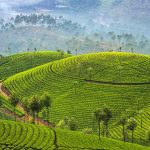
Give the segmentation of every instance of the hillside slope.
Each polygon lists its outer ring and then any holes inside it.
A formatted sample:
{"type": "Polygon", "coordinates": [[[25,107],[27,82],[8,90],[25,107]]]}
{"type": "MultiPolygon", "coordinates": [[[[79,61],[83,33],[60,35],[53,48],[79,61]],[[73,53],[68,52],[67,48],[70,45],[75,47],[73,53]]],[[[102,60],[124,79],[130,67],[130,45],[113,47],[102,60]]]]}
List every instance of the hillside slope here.
{"type": "Polygon", "coordinates": [[[31,52],[21,53],[14,55],[2,58],[0,58],[0,80],[6,79],[8,77],[15,74],[29,69],[55,60],[61,59],[67,57],[69,57],[69,55],[65,54],[61,54],[60,52],[46,51],[40,51],[36,52],[31,52]]]}
{"type": "MultiPolygon", "coordinates": [[[[0,101],[2,101],[2,107],[1,105],[0,110],[1,116],[0,114],[1,117],[0,118],[7,119],[7,118],[11,118],[11,119],[15,117],[13,117],[14,115],[13,116],[14,108],[10,103],[9,99],[0,94],[0,101]]],[[[20,117],[24,115],[24,111],[23,113],[22,110],[18,107],[16,107],[16,114],[19,118],[20,117]]]]}
{"type": "Polygon", "coordinates": [[[124,150],[128,149],[129,150],[146,150],[149,148],[133,144],[125,143],[109,139],[104,138],[100,141],[99,141],[97,136],[91,135],[85,135],[81,133],[77,132],[73,132],[65,130],[55,129],[49,128],[42,126],[37,126],[30,124],[26,124],[8,121],[6,121],[0,120],[0,130],[1,128],[0,137],[0,149],[14,150],[18,149],[19,150],[25,150],[23,149],[30,150],[50,150],[54,149],[61,150],[77,150],[84,149],[89,150],[87,149],[96,150],[124,150]]]}
{"type": "MultiPolygon", "coordinates": [[[[150,97],[150,91],[149,93],[150,83],[150,57],[145,55],[141,55],[129,53],[117,53],[113,52],[111,53],[96,53],[83,55],[72,57],[57,61],[52,62],[27,71],[21,73],[13,76],[9,78],[3,83],[6,88],[10,91],[15,91],[18,96],[22,98],[25,97],[30,97],[35,94],[41,95],[45,91],[49,92],[53,99],[53,104],[51,110],[51,116],[50,120],[56,123],[65,116],[71,117],[75,117],[78,122],[79,130],[87,127],[92,129],[96,132],[97,125],[94,118],[92,114],[94,110],[106,104],[111,108],[112,113],[113,117],[110,123],[110,137],[122,139],[121,135],[121,128],[116,128],[116,123],[121,115],[123,113],[127,113],[128,116],[137,116],[138,126],[135,132],[135,136],[137,140],[145,140],[145,136],[146,132],[149,128],[150,124],[150,118],[144,116],[149,116],[149,109],[150,103],[148,97],[150,97]],[[140,127],[141,117],[140,113],[138,116],[138,109],[143,110],[143,127],[140,127]]],[[[131,136],[129,133],[129,140],[131,136]]]]}

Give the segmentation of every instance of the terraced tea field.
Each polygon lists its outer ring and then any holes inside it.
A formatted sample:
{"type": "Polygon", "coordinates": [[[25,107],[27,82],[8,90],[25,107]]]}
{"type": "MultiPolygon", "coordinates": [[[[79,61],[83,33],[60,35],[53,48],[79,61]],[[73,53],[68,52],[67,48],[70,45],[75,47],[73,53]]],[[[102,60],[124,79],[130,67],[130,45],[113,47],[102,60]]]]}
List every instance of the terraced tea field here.
{"type": "MultiPolygon", "coordinates": [[[[12,105],[10,103],[8,99],[9,98],[7,98],[2,95],[0,95],[0,99],[2,102],[2,111],[0,112],[4,112],[2,113],[6,112],[6,114],[14,111],[14,109],[12,105]]],[[[16,115],[20,116],[20,117],[25,114],[18,108],[16,108],[16,115]]]]}
{"type": "Polygon", "coordinates": [[[3,149],[10,150],[81,150],[79,149],[88,150],[127,150],[125,149],[132,150],[148,150],[148,148],[143,146],[141,146],[134,144],[125,143],[118,141],[113,140],[104,138],[100,141],[99,141],[97,136],[93,135],[86,135],[79,132],[73,132],[65,130],[57,129],[50,128],[42,126],[38,126],[30,124],[26,124],[0,120],[0,130],[1,128],[0,137],[0,149],[3,150],[3,149]]]}
{"type": "MultiPolygon", "coordinates": [[[[61,52],[47,51],[40,51],[36,52],[31,52],[21,53],[14,55],[0,58],[0,81],[3,80],[7,79],[8,77],[20,72],[27,70],[34,67],[39,66],[48,62],[55,61],[53,60],[57,60],[71,56],[60,51],[61,52]]],[[[7,92],[3,95],[0,95],[0,100],[2,100],[3,106],[2,104],[2,109],[0,109],[1,113],[1,118],[11,118],[11,119],[15,117],[12,117],[14,109],[10,103],[8,99],[8,96],[9,92],[7,92]],[[5,96],[7,97],[4,97],[5,96]]],[[[22,111],[18,105],[16,109],[16,114],[19,118],[23,116],[24,115],[24,111],[22,111]]],[[[1,83],[0,84],[0,93],[1,93],[3,89],[2,90],[1,83]]]]}
{"type": "Polygon", "coordinates": [[[8,77],[15,74],[29,69],[35,67],[52,61],[57,60],[64,58],[69,57],[69,55],[58,52],[48,51],[39,51],[37,52],[30,52],[22,53],[6,57],[2,58],[0,58],[0,80],[6,79],[8,77]]]}
{"type": "MultiPolygon", "coordinates": [[[[96,133],[96,128],[97,126],[92,114],[95,109],[101,107],[106,104],[110,106],[113,116],[113,117],[110,123],[110,137],[121,139],[121,127],[116,127],[116,123],[121,114],[126,112],[128,116],[132,116],[136,117],[138,122],[138,126],[135,132],[136,141],[140,139],[145,140],[145,134],[148,129],[150,125],[149,115],[150,93],[149,91],[150,87],[150,57],[146,55],[142,55],[129,53],[117,53],[113,52],[111,53],[98,53],[88,54],[71,57],[64,59],[51,62],[43,65],[12,76],[3,82],[3,84],[10,92],[14,91],[21,99],[24,97],[30,98],[32,96],[36,94],[41,95],[45,91],[51,95],[53,99],[53,104],[50,110],[51,117],[49,118],[52,122],[56,123],[65,116],[71,117],[75,117],[78,122],[79,131],[80,130],[87,127],[93,129],[96,133]],[[143,110],[142,116],[143,120],[143,126],[145,127],[140,127],[141,117],[140,113],[139,115],[137,110],[143,110]]],[[[131,138],[131,134],[129,134],[129,139],[131,138]]]]}

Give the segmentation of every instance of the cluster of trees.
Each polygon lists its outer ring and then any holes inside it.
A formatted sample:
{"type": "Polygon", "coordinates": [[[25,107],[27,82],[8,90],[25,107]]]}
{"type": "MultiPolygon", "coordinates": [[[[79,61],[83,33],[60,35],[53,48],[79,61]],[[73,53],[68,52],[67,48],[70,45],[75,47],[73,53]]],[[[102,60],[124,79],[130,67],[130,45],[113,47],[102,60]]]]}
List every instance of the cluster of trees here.
{"type": "MultiPolygon", "coordinates": [[[[112,113],[109,107],[105,105],[105,106],[94,111],[93,114],[97,122],[98,126],[98,130],[99,140],[101,140],[101,135],[106,136],[104,137],[109,137],[109,125],[112,118],[112,113]]],[[[129,130],[131,133],[131,138],[132,144],[134,141],[134,132],[137,127],[137,123],[136,119],[125,114],[122,114],[116,125],[117,126],[122,126],[122,132],[123,140],[124,142],[129,141],[129,130]]],[[[66,117],[65,116],[62,120],[61,119],[57,125],[57,127],[64,129],[68,129],[74,131],[76,131],[78,128],[78,123],[75,118],[71,117],[72,118],[66,117]]],[[[90,128],[86,128],[82,130],[83,133],[88,134],[92,134],[93,132],[94,131],[90,128]]],[[[150,129],[147,131],[145,139],[149,141],[150,141],[150,129]]]]}
{"type": "Polygon", "coordinates": [[[73,36],[70,40],[66,41],[66,45],[70,48],[72,49],[77,48],[80,54],[81,53],[86,49],[86,51],[90,52],[105,51],[117,51],[136,52],[147,51],[150,45],[150,43],[149,38],[143,35],[135,35],[127,33],[118,34],[114,32],[110,32],[106,33],[97,32],[95,33],[91,33],[90,35],[82,37],[82,39],[77,35],[73,36]]]}
{"type": "Polygon", "coordinates": [[[85,27],[82,27],[80,24],[72,22],[71,20],[68,20],[61,16],[57,18],[50,15],[38,14],[33,14],[27,15],[19,14],[21,15],[16,15],[16,17],[13,17],[8,21],[3,20],[5,19],[1,19],[0,24],[2,30],[5,29],[12,29],[19,26],[41,26],[48,27],[50,29],[62,29],[64,31],[74,32],[75,31],[79,33],[81,32],[83,33],[85,29],[85,27]]]}
{"type": "Polygon", "coordinates": [[[101,130],[100,132],[101,126],[102,121],[105,127],[106,138],[107,136],[108,138],[109,130],[108,132],[109,129],[108,128],[109,122],[112,117],[112,113],[108,107],[106,105],[105,107],[98,109],[94,112],[94,114],[95,118],[98,123],[99,129],[98,127],[99,131],[99,139],[100,141],[101,130]]]}
{"type": "MultiPolygon", "coordinates": [[[[49,111],[52,104],[52,99],[48,93],[46,92],[44,92],[42,96],[38,97],[40,96],[35,95],[31,97],[29,101],[28,100],[27,98],[23,98],[22,102],[25,112],[26,110],[27,116],[32,115],[33,117],[33,122],[31,122],[35,124],[37,122],[38,125],[39,113],[44,109],[46,109],[46,116],[45,120],[48,122],[49,122],[50,112],[51,111],[49,111]]],[[[94,111],[93,114],[98,124],[98,128],[99,140],[101,140],[101,134],[104,136],[109,137],[109,127],[110,121],[112,118],[112,112],[109,107],[105,105],[105,106],[94,111]],[[102,128],[102,132],[101,130],[102,128]]],[[[129,141],[129,135],[128,137],[129,131],[131,131],[131,136],[132,144],[134,141],[134,132],[137,127],[137,122],[135,118],[131,117],[130,117],[126,114],[122,114],[116,125],[122,126],[122,134],[123,140],[124,142],[129,141]]],[[[76,131],[78,128],[78,124],[77,120],[73,117],[70,118],[66,116],[61,120],[59,122],[56,127],[62,128],[64,129],[68,129],[72,131],[76,131]]],[[[14,119],[16,122],[16,107],[20,102],[19,98],[14,94],[16,93],[12,93],[9,99],[14,109],[14,119]]],[[[89,128],[86,128],[82,130],[82,132],[88,134],[92,134],[93,132],[93,130],[89,128]]],[[[150,141],[150,129],[148,129],[146,135],[146,140],[150,141]]],[[[3,103],[1,99],[0,100],[0,107],[2,107],[3,103]]],[[[142,127],[142,122],[141,125],[142,127]]]]}
{"type": "MultiPolygon", "coordinates": [[[[46,92],[45,91],[43,95],[39,97],[40,96],[35,95],[30,98],[30,100],[26,99],[28,98],[23,98],[23,100],[21,101],[23,105],[23,107],[25,110],[27,114],[28,117],[30,113],[33,117],[33,121],[34,125],[36,121],[35,119],[37,118],[37,122],[38,124],[39,112],[41,112],[45,107],[46,109],[46,121],[49,122],[50,113],[49,110],[52,104],[52,99],[48,93],[46,92]]],[[[14,116],[16,122],[16,106],[20,103],[19,99],[16,95],[15,93],[12,93],[9,99],[10,101],[10,102],[14,108],[14,116]]]]}
{"type": "Polygon", "coordinates": [[[132,52],[134,50],[144,50],[148,48],[150,44],[149,40],[146,36],[142,35],[134,35],[130,33],[128,33],[116,34],[115,32],[111,32],[105,33],[103,34],[99,33],[95,32],[97,33],[93,33],[92,37],[102,42],[110,42],[110,47],[107,49],[113,49],[119,51],[121,46],[122,50],[130,51],[132,52]]]}
{"type": "Polygon", "coordinates": [[[68,118],[70,117],[65,116],[67,117],[65,117],[61,120],[59,122],[57,125],[57,127],[64,129],[68,129],[72,131],[76,131],[78,128],[78,123],[74,117],[68,118]]]}
{"type": "MultiPolygon", "coordinates": [[[[94,115],[96,120],[98,124],[99,136],[99,140],[102,138],[100,138],[101,136],[101,132],[104,137],[104,132],[107,138],[109,134],[109,130],[108,126],[110,121],[112,117],[112,113],[110,109],[106,106],[103,106],[105,107],[100,108],[95,111],[94,110],[94,115]],[[104,128],[102,132],[101,131],[102,125],[104,125],[104,128]]],[[[121,125],[122,127],[122,131],[123,141],[125,142],[129,140],[128,138],[129,131],[131,131],[131,140],[133,144],[134,140],[134,132],[137,127],[137,122],[135,118],[127,116],[126,114],[123,114],[120,118],[117,123],[117,125],[121,125]]],[[[146,134],[146,140],[150,141],[150,130],[148,130],[146,134]]]]}
{"type": "Polygon", "coordinates": [[[122,132],[123,136],[123,140],[125,143],[128,137],[128,131],[131,131],[132,133],[132,142],[133,144],[134,134],[134,130],[136,129],[137,125],[136,119],[132,118],[128,118],[126,115],[122,115],[118,122],[119,125],[122,125],[122,132]]]}
{"type": "MultiPolygon", "coordinates": [[[[75,49],[77,49],[80,54],[82,53],[104,51],[116,51],[137,52],[148,52],[148,49],[150,45],[150,41],[149,40],[146,36],[142,35],[136,36],[132,34],[116,34],[115,32],[105,33],[96,33],[88,34],[88,36],[82,27],[76,27],[79,25],[69,22],[71,21],[66,21],[62,23],[58,20],[57,25],[48,25],[50,26],[45,25],[45,24],[38,25],[38,24],[32,26],[40,26],[44,27],[44,29],[39,32],[40,29],[34,30],[31,31],[31,29],[25,27],[28,25],[21,25],[24,23],[17,24],[13,23],[13,26],[22,26],[26,28],[17,28],[14,30],[17,41],[13,41],[13,39],[8,39],[7,37],[7,44],[6,44],[2,46],[3,52],[9,47],[12,51],[20,51],[20,50],[24,51],[28,49],[34,49],[35,46],[38,49],[57,49],[56,47],[63,49],[67,51],[69,49],[73,50],[73,54],[76,54],[75,49]],[[52,39],[56,37],[47,33],[51,32],[55,32],[58,37],[56,40],[52,39]],[[28,33],[30,35],[25,37],[22,36],[24,32],[28,33]],[[19,36],[23,37],[22,39],[28,42],[22,42],[19,36]],[[44,26],[47,26],[47,29],[45,30],[44,26]],[[57,41],[58,39],[59,43],[59,45],[57,41]],[[35,40],[35,36],[36,34],[36,38],[35,40]],[[47,32],[44,32],[47,30],[47,32]],[[37,39],[38,36],[38,41],[37,39]]],[[[6,32],[11,32],[11,29],[10,31],[6,30],[5,32],[2,32],[1,38],[4,37],[5,39],[6,32]]],[[[5,25],[4,23],[3,27],[5,28],[9,28],[10,24],[5,25]]],[[[6,41],[6,39],[3,40],[6,41]]]]}

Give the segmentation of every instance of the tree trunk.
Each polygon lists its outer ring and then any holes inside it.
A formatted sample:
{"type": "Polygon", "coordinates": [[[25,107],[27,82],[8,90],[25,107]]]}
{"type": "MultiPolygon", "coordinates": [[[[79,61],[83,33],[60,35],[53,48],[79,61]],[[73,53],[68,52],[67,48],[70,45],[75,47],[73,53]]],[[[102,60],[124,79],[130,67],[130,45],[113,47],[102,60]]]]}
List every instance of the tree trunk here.
{"type": "Polygon", "coordinates": [[[49,108],[47,106],[47,122],[49,119],[49,108]]]}
{"type": "Polygon", "coordinates": [[[49,125],[49,108],[47,106],[47,117],[48,127],[49,125]]]}
{"type": "Polygon", "coordinates": [[[100,140],[100,120],[99,122],[99,142],[100,140]]]}
{"type": "Polygon", "coordinates": [[[132,144],[133,142],[133,135],[134,137],[133,133],[134,131],[132,129],[132,144]]]}
{"type": "Polygon", "coordinates": [[[104,138],[105,135],[105,127],[103,123],[103,129],[102,134],[104,138]]]}
{"type": "Polygon", "coordinates": [[[123,123],[123,141],[125,142],[126,141],[125,138],[125,125],[123,123]]]}
{"type": "Polygon", "coordinates": [[[108,137],[108,123],[106,123],[105,126],[106,130],[105,128],[106,132],[106,137],[108,137]]]}
{"type": "Polygon", "coordinates": [[[39,114],[38,116],[39,113],[37,111],[37,124],[39,124],[39,120],[38,118],[39,114]]]}
{"type": "Polygon", "coordinates": [[[15,109],[15,105],[14,107],[14,119],[16,122],[16,116],[15,109]]]}
{"type": "Polygon", "coordinates": [[[126,130],[125,133],[125,140],[128,141],[128,130],[126,130]]]}
{"type": "Polygon", "coordinates": [[[33,124],[35,124],[35,112],[33,112],[33,124]]]}

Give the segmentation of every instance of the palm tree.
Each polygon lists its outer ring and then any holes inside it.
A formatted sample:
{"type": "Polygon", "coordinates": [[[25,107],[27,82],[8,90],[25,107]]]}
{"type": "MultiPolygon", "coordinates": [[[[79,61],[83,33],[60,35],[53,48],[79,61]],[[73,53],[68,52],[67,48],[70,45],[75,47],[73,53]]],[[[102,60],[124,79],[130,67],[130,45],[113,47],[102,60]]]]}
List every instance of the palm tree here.
{"type": "Polygon", "coordinates": [[[46,107],[47,111],[47,120],[48,122],[49,114],[49,108],[51,107],[52,103],[52,99],[48,93],[47,92],[43,92],[45,93],[41,96],[41,100],[42,102],[44,107],[46,107]]]}
{"type": "Polygon", "coordinates": [[[110,109],[106,106],[104,106],[103,111],[105,114],[105,116],[103,120],[105,127],[106,133],[106,137],[108,137],[108,124],[111,118],[112,118],[112,114],[110,109]]]}
{"type": "Polygon", "coordinates": [[[125,126],[127,122],[127,118],[126,115],[122,115],[118,122],[119,125],[122,125],[123,129],[123,139],[124,143],[126,141],[125,137],[126,139],[125,132],[125,126]]]}
{"type": "Polygon", "coordinates": [[[35,125],[35,112],[37,115],[37,124],[38,122],[38,115],[42,108],[42,106],[38,96],[33,96],[30,101],[30,102],[29,106],[32,112],[33,118],[33,122],[35,125]]]}
{"type": "Polygon", "coordinates": [[[138,112],[140,116],[140,123],[142,129],[143,126],[143,110],[139,110],[139,112],[138,112]]]}
{"type": "Polygon", "coordinates": [[[31,51],[29,50],[31,49],[27,48],[27,52],[31,51]]]}
{"type": "Polygon", "coordinates": [[[69,50],[67,50],[67,54],[71,54],[71,51],[69,50]]]}
{"type": "Polygon", "coordinates": [[[120,53],[122,51],[122,47],[120,45],[119,49],[120,53]]]}
{"type": "Polygon", "coordinates": [[[57,49],[57,51],[59,54],[59,59],[63,58],[64,54],[64,51],[59,49],[57,49]]]}
{"type": "Polygon", "coordinates": [[[134,49],[132,48],[131,47],[131,52],[134,53],[134,49]]]}
{"type": "Polygon", "coordinates": [[[37,52],[37,48],[34,48],[34,51],[37,52]]]}
{"type": "Polygon", "coordinates": [[[15,109],[18,103],[19,103],[19,99],[16,97],[15,93],[13,93],[11,94],[9,99],[14,108],[14,116],[16,122],[16,109],[15,109]]]}
{"type": "Polygon", "coordinates": [[[104,119],[106,116],[104,115],[106,115],[103,110],[104,109],[97,109],[94,113],[95,118],[98,123],[99,129],[99,141],[100,139],[100,135],[101,123],[104,119]]]}
{"type": "Polygon", "coordinates": [[[129,118],[131,119],[128,119],[127,125],[127,129],[131,131],[132,133],[132,142],[133,144],[134,134],[134,130],[136,129],[137,125],[137,123],[135,119],[133,118],[129,118]]]}

